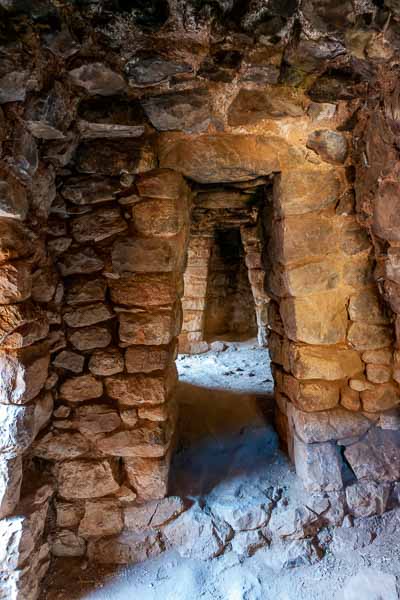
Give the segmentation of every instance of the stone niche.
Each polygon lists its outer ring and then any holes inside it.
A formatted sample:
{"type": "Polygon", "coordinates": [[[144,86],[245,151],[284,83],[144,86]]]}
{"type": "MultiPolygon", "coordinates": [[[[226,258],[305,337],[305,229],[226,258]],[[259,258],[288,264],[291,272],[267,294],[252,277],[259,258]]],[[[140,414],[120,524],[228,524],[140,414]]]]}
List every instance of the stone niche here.
{"type": "Polygon", "coordinates": [[[236,290],[248,279],[260,343],[268,343],[275,383],[277,429],[308,491],[335,495],[353,516],[378,514],[398,502],[400,478],[400,366],[399,151],[399,94],[397,64],[400,14],[396,2],[342,2],[340,12],[331,2],[291,1],[283,11],[272,1],[266,9],[233,10],[233,3],[215,1],[206,11],[190,0],[159,3],[163,10],[136,9],[127,14],[126,3],[101,0],[73,4],[48,0],[0,0],[0,597],[10,600],[35,600],[52,557],[70,557],[126,564],[161,553],[160,537],[142,532],[155,516],[159,524],[167,523],[184,508],[178,499],[157,503],[166,496],[177,412],[174,397],[178,335],[189,351],[198,351],[210,321],[204,309],[216,268],[215,229],[234,232],[243,249],[236,290]]]}

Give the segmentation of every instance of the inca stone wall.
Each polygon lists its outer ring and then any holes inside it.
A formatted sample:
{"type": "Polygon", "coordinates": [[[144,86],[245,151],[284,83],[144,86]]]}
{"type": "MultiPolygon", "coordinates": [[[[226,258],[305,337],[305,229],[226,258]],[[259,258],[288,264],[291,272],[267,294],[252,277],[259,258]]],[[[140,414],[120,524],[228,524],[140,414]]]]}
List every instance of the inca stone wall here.
{"type": "MultiPolygon", "coordinates": [[[[0,466],[1,593],[5,599],[34,600],[52,554],[58,556],[88,556],[94,560],[131,562],[162,551],[160,540],[138,541],[140,506],[167,493],[169,457],[173,445],[176,338],[181,329],[183,284],[190,221],[203,214],[206,231],[198,230],[198,247],[189,246],[188,268],[196,268],[196,257],[208,258],[207,202],[229,202],[256,186],[274,185],[254,214],[252,200],[235,206],[223,206],[225,225],[240,227],[263,344],[267,325],[277,393],[277,425],[307,489],[329,492],[343,510],[359,516],[380,513],[398,499],[399,468],[398,301],[398,152],[395,143],[399,125],[397,63],[400,14],[396,2],[334,2],[251,3],[238,12],[235,2],[196,3],[173,0],[133,11],[111,0],[76,3],[43,0],[0,0],[0,396],[2,440],[0,466]],[[204,198],[200,186],[216,187],[225,194],[204,198]]],[[[204,298],[204,273],[185,308],[197,311],[204,298]]],[[[201,318],[187,340],[197,343],[201,318]]]]}

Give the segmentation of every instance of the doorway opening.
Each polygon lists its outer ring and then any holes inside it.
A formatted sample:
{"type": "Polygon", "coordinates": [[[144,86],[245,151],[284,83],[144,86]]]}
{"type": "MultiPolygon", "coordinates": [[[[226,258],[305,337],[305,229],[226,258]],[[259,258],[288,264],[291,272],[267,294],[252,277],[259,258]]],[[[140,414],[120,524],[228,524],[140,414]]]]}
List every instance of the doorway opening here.
{"type": "MultiPolygon", "coordinates": [[[[272,474],[279,442],[273,423],[273,379],[266,336],[269,298],[265,290],[265,271],[262,254],[268,238],[269,213],[272,206],[271,179],[263,178],[250,182],[195,187],[183,302],[183,326],[179,341],[179,354],[177,360],[179,383],[176,396],[179,406],[178,442],[171,468],[170,493],[185,497],[221,499],[246,485],[255,488],[262,485],[267,470],[272,474]]],[[[281,467],[289,468],[282,454],[281,467]]]]}

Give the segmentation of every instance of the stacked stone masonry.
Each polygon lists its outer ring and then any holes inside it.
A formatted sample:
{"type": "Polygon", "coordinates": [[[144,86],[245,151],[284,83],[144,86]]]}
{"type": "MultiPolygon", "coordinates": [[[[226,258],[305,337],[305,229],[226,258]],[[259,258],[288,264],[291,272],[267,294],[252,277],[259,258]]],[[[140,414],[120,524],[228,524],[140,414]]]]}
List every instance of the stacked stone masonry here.
{"type": "MultiPolygon", "coordinates": [[[[219,1],[203,11],[192,2],[170,1],[164,18],[158,11],[128,14],[108,0],[79,3],[0,0],[0,528],[1,534],[0,599],[35,600],[52,554],[128,563],[158,554],[177,534],[172,519],[186,508],[179,499],[165,499],[176,417],[173,392],[176,381],[174,361],[181,327],[185,272],[185,322],[180,339],[190,346],[201,342],[210,240],[209,222],[195,220],[209,202],[221,202],[220,190],[229,188],[229,208],[224,213],[225,225],[239,227],[257,315],[260,343],[265,343],[266,326],[276,388],[276,426],[307,489],[339,498],[346,511],[357,516],[380,513],[399,501],[400,470],[399,241],[398,65],[400,12],[396,2],[341,2],[340,15],[331,2],[285,3],[286,9],[268,7],[268,23],[255,8],[239,17],[219,1]],[[243,207],[242,198],[253,186],[265,190],[261,205],[243,207]],[[167,525],[163,540],[146,528],[157,513],[157,524],[167,525]]],[[[217,556],[223,531],[211,550],[217,556]]]]}

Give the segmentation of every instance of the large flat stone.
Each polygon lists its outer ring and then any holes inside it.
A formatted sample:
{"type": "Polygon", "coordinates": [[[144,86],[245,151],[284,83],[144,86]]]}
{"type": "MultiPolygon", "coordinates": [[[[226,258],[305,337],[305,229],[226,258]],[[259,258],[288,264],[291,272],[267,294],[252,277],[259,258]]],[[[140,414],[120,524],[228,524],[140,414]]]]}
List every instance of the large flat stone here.
{"type": "Polygon", "coordinates": [[[187,137],[177,134],[165,134],[160,137],[159,148],[159,158],[161,167],[173,169],[200,183],[212,183],[224,181],[241,181],[261,175],[266,175],[279,170],[286,159],[289,151],[285,142],[280,138],[257,136],[224,134],[216,135],[203,135],[187,137]]]}
{"type": "Polygon", "coordinates": [[[128,375],[122,374],[109,377],[105,379],[105,385],[108,395],[115,400],[118,400],[119,404],[129,406],[140,406],[144,404],[153,405],[163,404],[168,398],[172,390],[176,384],[177,378],[175,368],[171,368],[168,372],[157,377],[149,375],[137,374],[132,374],[128,375]]]}
{"type": "Polygon", "coordinates": [[[379,481],[397,481],[400,477],[400,431],[383,430],[379,428],[372,428],[363,439],[347,447],[345,451],[345,456],[358,479],[365,479],[379,481]]]}
{"type": "Polygon", "coordinates": [[[264,119],[280,119],[290,117],[301,117],[304,113],[304,97],[300,90],[289,86],[275,85],[277,86],[271,86],[264,90],[253,90],[241,89],[230,106],[228,112],[228,122],[230,126],[243,126],[256,124],[264,119]]]}
{"type": "Polygon", "coordinates": [[[294,376],[300,379],[317,379],[336,380],[354,376],[363,371],[363,365],[360,356],[356,351],[346,348],[334,347],[328,348],[307,346],[291,345],[289,358],[292,371],[294,376]]]}
{"type": "Polygon", "coordinates": [[[130,276],[124,277],[114,280],[110,280],[109,285],[111,293],[111,298],[114,303],[129,306],[141,306],[145,307],[167,305],[173,304],[177,300],[178,284],[176,276],[168,274],[133,274],[130,276]]]}
{"type": "Polygon", "coordinates": [[[179,312],[173,311],[167,311],[156,313],[142,313],[134,314],[127,312],[122,312],[118,314],[119,324],[119,335],[121,342],[125,345],[165,345],[170,343],[175,336],[179,333],[181,322],[181,317],[179,312]]]}
{"type": "Polygon", "coordinates": [[[207,129],[211,120],[211,100],[210,95],[207,89],[195,89],[149,97],[142,101],[142,106],[147,116],[154,127],[160,131],[184,131],[190,133],[199,133],[207,129]]]}
{"type": "Polygon", "coordinates": [[[122,144],[118,141],[113,141],[95,140],[90,142],[86,142],[80,145],[77,152],[77,168],[79,172],[91,174],[100,174],[108,176],[118,176],[122,171],[134,174],[151,170],[157,166],[154,150],[149,142],[138,139],[128,139],[122,144]]]}
{"type": "Polygon", "coordinates": [[[289,403],[288,408],[288,416],[292,423],[298,437],[305,443],[317,443],[362,436],[371,428],[372,424],[362,413],[349,411],[339,407],[334,408],[330,410],[312,413],[299,410],[293,405],[289,403]]]}
{"type": "Polygon", "coordinates": [[[129,482],[136,491],[140,501],[144,501],[162,498],[166,495],[167,491],[170,462],[170,456],[167,455],[160,458],[150,458],[140,457],[124,458],[124,467],[129,482]]]}
{"type": "Polygon", "coordinates": [[[48,366],[50,361],[47,346],[40,344],[32,347],[9,353],[3,351],[0,354],[0,403],[6,404],[10,403],[17,404],[24,404],[32,400],[37,396],[44,385],[47,378],[48,366]]]}
{"type": "Polygon", "coordinates": [[[186,248],[186,235],[179,234],[176,237],[168,239],[153,239],[147,238],[125,239],[116,241],[112,250],[112,261],[113,271],[117,274],[132,273],[136,272],[141,273],[156,273],[176,271],[183,271],[184,261],[184,256],[186,248]]]}
{"type": "Polygon", "coordinates": [[[162,457],[167,453],[171,440],[171,433],[170,428],[158,423],[152,423],[145,426],[131,430],[126,430],[111,434],[107,437],[99,438],[96,442],[96,448],[105,455],[123,457],[138,457],[151,458],[162,457]]]}

